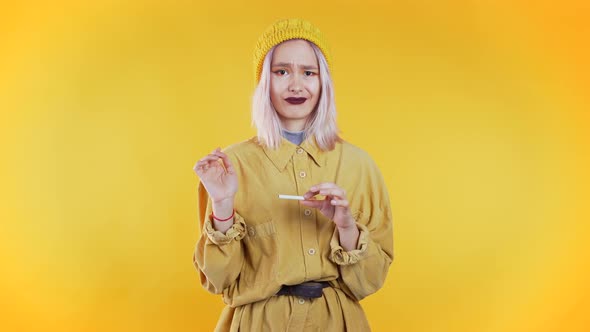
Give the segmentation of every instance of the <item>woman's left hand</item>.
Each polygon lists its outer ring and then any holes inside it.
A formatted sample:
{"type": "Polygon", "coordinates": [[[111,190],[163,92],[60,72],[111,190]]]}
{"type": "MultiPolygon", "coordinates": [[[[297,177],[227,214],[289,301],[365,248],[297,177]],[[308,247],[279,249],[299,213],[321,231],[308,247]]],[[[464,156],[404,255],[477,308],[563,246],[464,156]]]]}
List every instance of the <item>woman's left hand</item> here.
{"type": "Polygon", "coordinates": [[[305,200],[299,202],[303,205],[318,209],[324,216],[333,221],[338,228],[345,229],[355,225],[355,221],[350,212],[349,207],[349,203],[347,199],[345,190],[332,183],[321,183],[311,187],[308,192],[303,195],[305,200]],[[325,196],[325,200],[316,200],[315,195],[321,195],[325,196]]]}

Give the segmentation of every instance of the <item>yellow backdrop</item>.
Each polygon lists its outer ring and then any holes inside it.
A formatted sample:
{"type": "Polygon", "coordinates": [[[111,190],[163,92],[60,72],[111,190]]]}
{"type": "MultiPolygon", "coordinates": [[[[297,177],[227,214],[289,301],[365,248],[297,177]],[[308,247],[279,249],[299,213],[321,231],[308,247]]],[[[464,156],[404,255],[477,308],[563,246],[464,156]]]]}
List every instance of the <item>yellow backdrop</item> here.
{"type": "Polygon", "coordinates": [[[192,263],[192,252],[198,235],[194,162],[210,151],[245,139],[255,134],[250,125],[250,99],[253,87],[252,50],[259,33],[276,19],[295,16],[311,20],[325,33],[332,47],[339,123],[345,138],[368,151],[380,166],[392,197],[396,256],[384,289],[362,302],[374,331],[422,332],[427,331],[588,331],[590,324],[590,211],[589,16],[587,1],[465,1],[247,1],[231,3],[220,1],[64,1],[3,3],[0,8],[0,259],[0,331],[211,331],[222,307],[221,298],[204,292],[192,263]]]}

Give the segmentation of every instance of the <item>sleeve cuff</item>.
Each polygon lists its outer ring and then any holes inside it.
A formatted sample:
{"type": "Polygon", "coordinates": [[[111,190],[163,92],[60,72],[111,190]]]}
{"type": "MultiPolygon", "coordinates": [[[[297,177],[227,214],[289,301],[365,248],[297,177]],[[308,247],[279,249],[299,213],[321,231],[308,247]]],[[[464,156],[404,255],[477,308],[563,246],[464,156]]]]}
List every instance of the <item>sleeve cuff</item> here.
{"type": "Polygon", "coordinates": [[[331,252],[329,257],[331,261],[339,265],[350,265],[356,263],[367,256],[367,252],[369,241],[369,232],[366,226],[357,222],[356,224],[360,232],[358,241],[357,248],[351,251],[346,251],[340,244],[339,236],[337,227],[335,228],[330,244],[331,248],[331,252]]]}
{"type": "Polygon", "coordinates": [[[233,241],[233,240],[238,241],[242,239],[246,234],[246,226],[244,221],[242,217],[236,212],[234,215],[234,222],[230,229],[224,234],[219,231],[214,229],[212,224],[211,215],[206,219],[203,227],[204,231],[207,235],[210,242],[220,246],[225,245],[233,241]]]}

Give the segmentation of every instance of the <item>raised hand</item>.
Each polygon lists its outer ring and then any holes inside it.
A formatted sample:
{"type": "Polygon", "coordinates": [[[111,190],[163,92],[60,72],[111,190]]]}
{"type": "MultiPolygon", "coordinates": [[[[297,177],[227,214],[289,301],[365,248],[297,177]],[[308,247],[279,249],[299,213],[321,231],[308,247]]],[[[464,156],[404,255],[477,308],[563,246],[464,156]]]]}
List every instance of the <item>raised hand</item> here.
{"type": "Polygon", "coordinates": [[[217,148],[210,154],[209,154],[198,161],[193,168],[195,172],[199,177],[214,204],[226,201],[232,201],[238,189],[238,179],[234,169],[227,155],[219,150],[221,148],[217,148]]]}
{"type": "Polygon", "coordinates": [[[311,187],[304,195],[304,200],[299,202],[303,205],[317,209],[325,216],[334,222],[338,229],[340,243],[346,251],[350,251],[356,248],[357,246],[360,233],[352,216],[349,207],[349,203],[347,199],[345,190],[332,183],[321,183],[311,187]],[[325,200],[319,200],[315,199],[316,194],[325,196],[325,200]]]}
{"type": "Polygon", "coordinates": [[[355,221],[350,212],[345,190],[332,183],[323,183],[312,186],[304,195],[304,199],[300,204],[310,207],[318,209],[324,216],[333,221],[338,228],[348,228],[355,225],[355,221]],[[316,194],[325,196],[325,200],[319,200],[315,199],[316,194]]]}

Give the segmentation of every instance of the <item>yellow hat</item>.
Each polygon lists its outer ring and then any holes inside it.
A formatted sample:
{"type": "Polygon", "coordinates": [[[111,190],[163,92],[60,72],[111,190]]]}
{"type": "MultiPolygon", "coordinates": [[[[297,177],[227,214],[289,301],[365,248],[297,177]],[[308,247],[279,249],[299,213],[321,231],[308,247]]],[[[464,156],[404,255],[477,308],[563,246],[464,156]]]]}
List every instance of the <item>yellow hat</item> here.
{"type": "Polygon", "coordinates": [[[254,61],[255,79],[258,84],[262,71],[263,62],[266,55],[271,48],[285,41],[292,39],[304,39],[313,42],[322,52],[327,62],[329,67],[331,67],[331,58],[327,43],[324,37],[317,27],[313,26],[310,22],[301,19],[294,18],[279,20],[265,30],[258,40],[254,52],[254,61]]]}

